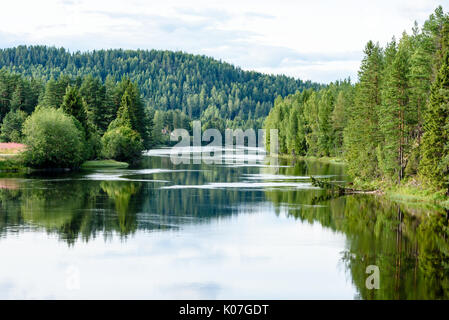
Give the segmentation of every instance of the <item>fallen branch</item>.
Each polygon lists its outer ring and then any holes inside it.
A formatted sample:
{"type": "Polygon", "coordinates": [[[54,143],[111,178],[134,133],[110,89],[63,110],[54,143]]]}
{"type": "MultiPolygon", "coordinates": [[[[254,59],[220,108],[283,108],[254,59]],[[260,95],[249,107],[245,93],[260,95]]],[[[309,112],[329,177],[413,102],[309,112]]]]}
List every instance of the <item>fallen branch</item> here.
{"type": "Polygon", "coordinates": [[[320,180],[311,176],[310,177],[313,186],[332,191],[339,196],[345,195],[348,194],[376,194],[380,192],[376,190],[373,191],[371,190],[357,190],[352,188],[348,188],[340,185],[323,180],[320,180]]]}

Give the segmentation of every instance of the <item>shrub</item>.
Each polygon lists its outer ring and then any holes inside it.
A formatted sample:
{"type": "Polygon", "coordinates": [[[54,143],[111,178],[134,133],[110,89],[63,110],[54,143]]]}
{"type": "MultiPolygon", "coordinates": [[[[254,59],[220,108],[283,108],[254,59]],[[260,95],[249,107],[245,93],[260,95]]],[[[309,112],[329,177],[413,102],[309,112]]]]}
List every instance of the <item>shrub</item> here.
{"type": "Polygon", "coordinates": [[[24,122],[23,132],[25,137],[24,141],[27,146],[24,156],[24,160],[27,165],[38,168],[74,168],[79,167],[84,160],[85,155],[84,134],[77,126],[72,116],[67,115],[60,109],[37,107],[31,116],[24,122]]]}
{"type": "Polygon", "coordinates": [[[109,129],[102,138],[102,153],[105,158],[118,160],[119,161],[133,161],[137,159],[141,156],[143,149],[142,139],[138,133],[130,128],[126,126],[121,126],[113,129],[109,129]]]}

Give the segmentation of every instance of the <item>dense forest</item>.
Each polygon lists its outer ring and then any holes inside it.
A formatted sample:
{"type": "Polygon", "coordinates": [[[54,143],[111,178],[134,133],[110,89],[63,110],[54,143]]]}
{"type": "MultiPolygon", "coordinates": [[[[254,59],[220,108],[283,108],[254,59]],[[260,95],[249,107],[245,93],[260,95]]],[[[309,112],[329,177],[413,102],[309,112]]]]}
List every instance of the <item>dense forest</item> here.
{"type": "MultiPolygon", "coordinates": [[[[284,76],[266,75],[258,72],[244,71],[232,65],[208,57],[177,52],[152,50],[125,50],[117,49],[70,53],[64,49],[44,46],[19,46],[14,48],[0,49],[0,68],[34,79],[31,86],[34,89],[38,82],[56,81],[62,77],[68,76],[75,80],[90,76],[107,84],[118,82],[124,75],[137,84],[148,109],[159,110],[159,118],[166,115],[166,111],[174,110],[165,121],[167,125],[173,125],[172,116],[182,118],[198,119],[205,121],[220,119],[219,125],[231,127],[246,125],[249,119],[248,127],[259,127],[273,105],[274,99],[278,96],[284,96],[309,88],[319,89],[321,85],[284,76]]],[[[11,92],[5,93],[0,91],[1,95],[11,99],[11,92]]],[[[37,99],[35,90],[33,100],[34,104],[37,99]]]]}
{"type": "Polygon", "coordinates": [[[24,162],[27,166],[42,168],[78,168],[85,160],[106,158],[124,161],[133,161],[139,158],[142,150],[150,148],[153,144],[152,136],[153,124],[152,117],[145,108],[138,86],[127,77],[123,77],[121,81],[103,83],[100,79],[89,76],[73,79],[66,75],[44,82],[0,69],[0,116],[2,123],[0,130],[0,139],[4,142],[24,142],[28,147],[24,155],[24,162]]]}
{"type": "Polygon", "coordinates": [[[357,83],[353,86],[348,80],[335,82],[320,90],[307,90],[277,99],[265,122],[265,129],[279,128],[279,152],[298,155],[343,157],[347,161],[349,174],[358,182],[379,181],[397,184],[405,180],[416,183],[425,182],[434,188],[447,190],[449,183],[449,16],[439,6],[421,28],[415,23],[411,34],[403,33],[399,41],[394,38],[383,48],[377,43],[370,41],[366,45],[357,83]]]}

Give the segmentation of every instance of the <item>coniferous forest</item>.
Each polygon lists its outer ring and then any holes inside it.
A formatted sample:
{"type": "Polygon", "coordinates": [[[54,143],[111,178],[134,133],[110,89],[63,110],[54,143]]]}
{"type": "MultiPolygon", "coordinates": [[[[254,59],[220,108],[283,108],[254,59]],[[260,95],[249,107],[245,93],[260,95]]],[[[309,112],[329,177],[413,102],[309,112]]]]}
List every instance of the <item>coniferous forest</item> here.
{"type": "MultiPolygon", "coordinates": [[[[0,66],[3,70],[0,79],[0,95],[4,97],[0,103],[0,118],[3,118],[20,98],[24,102],[22,109],[28,113],[39,103],[48,103],[50,99],[61,100],[67,86],[71,81],[81,88],[81,92],[92,112],[100,114],[111,112],[114,98],[111,88],[125,76],[138,86],[145,108],[151,116],[156,118],[155,123],[159,126],[155,136],[156,143],[162,142],[159,131],[165,127],[169,131],[176,127],[188,128],[188,124],[191,119],[201,119],[206,127],[213,126],[221,128],[228,127],[261,127],[277,96],[284,96],[309,88],[319,89],[321,85],[284,76],[267,75],[256,72],[244,71],[229,64],[207,57],[178,52],[151,50],[105,50],[71,53],[62,48],[39,46],[20,46],[14,48],[0,49],[0,66]],[[54,94],[46,91],[56,90],[54,94]],[[8,77],[6,71],[13,74],[8,77]],[[15,75],[22,75],[21,80],[15,75]]],[[[105,130],[106,121],[98,118],[100,129],[105,130]]],[[[55,104],[60,101],[50,101],[55,104]]]]}
{"type": "Polygon", "coordinates": [[[448,190],[449,184],[449,16],[440,6],[421,27],[415,23],[411,34],[403,33],[399,39],[393,38],[384,48],[372,41],[368,42],[364,50],[364,57],[361,63],[358,82],[353,85],[349,80],[337,81],[320,90],[308,89],[283,98],[278,97],[265,122],[265,129],[275,128],[279,129],[279,148],[282,153],[306,156],[329,157],[340,157],[346,160],[349,174],[360,184],[372,181],[400,184],[405,180],[416,184],[423,183],[437,189],[448,190]]]}
{"type": "MultiPolygon", "coordinates": [[[[422,1],[398,0],[369,4],[352,1],[334,3],[319,0],[264,3],[194,1],[187,6],[179,1],[94,4],[90,1],[50,1],[24,9],[18,1],[8,3],[0,14],[0,287],[0,299],[176,299],[174,305],[156,303],[169,318],[212,316],[279,318],[276,301],[300,299],[449,299],[449,14],[422,1]],[[177,51],[107,49],[111,48],[175,48],[173,44],[240,62],[242,68],[214,58],[177,51]],[[267,304],[219,304],[240,299],[255,299],[267,304]],[[57,43],[91,51],[74,51],[50,45],[57,43]],[[245,70],[254,67],[281,73],[277,75],[245,70]],[[206,302],[180,306],[183,299],[206,302]],[[303,80],[306,75],[315,80],[326,79],[326,84],[303,80]],[[412,11],[420,21],[413,23],[412,11]]],[[[291,314],[299,310],[291,302],[291,314]]]]}
{"type": "MultiPolygon", "coordinates": [[[[282,76],[265,75],[257,72],[244,71],[229,64],[206,57],[177,52],[150,50],[105,50],[71,53],[62,48],[39,46],[23,46],[0,50],[0,119],[2,123],[0,137],[2,141],[25,142],[25,125],[27,117],[39,106],[59,108],[75,118],[84,129],[84,138],[88,143],[86,154],[87,159],[113,153],[102,150],[101,139],[120,144],[107,131],[125,126],[137,133],[141,145],[135,150],[146,149],[168,141],[168,133],[175,128],[191,128],[191,120],[202,119],[203,128],[252,128],[279,129],[280,153],[298,156],[336,157],[346,159],[349,174],[358,182],[383,181],[400,184],[404,180],[416,179],[437,188],[447,188],[449,181],[449,124],[449,18],[440,6],[422,26],[414,25],[411,34],[403,33],[399,39],[394,38],[384,47],[370,40],[366,45],[357,83],[353,84],[349,78],[324,85],[282,76]],[[117,120],[124,117],[129,120],[117,120]]],[[[118,159],[127,159],[123,152],[115,150],[118,159]]]]}

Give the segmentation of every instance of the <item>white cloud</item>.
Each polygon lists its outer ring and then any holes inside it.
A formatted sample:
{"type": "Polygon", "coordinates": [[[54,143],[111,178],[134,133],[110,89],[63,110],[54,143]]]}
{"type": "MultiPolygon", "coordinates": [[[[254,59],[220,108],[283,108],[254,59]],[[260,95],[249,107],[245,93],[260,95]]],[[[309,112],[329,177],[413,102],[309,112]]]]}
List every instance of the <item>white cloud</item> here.
{"type": "Polygon", "coordinates": [[[180,0],[150,1],[84,0],[55,0],[33,1],[15,0],[3,5],[4,10],[0,11],[0,48],[21,44],[41,44],[63,46],[73,50],[84,50],[104,48],[129,48],[182,50],[193,53],[206,54],[235,64],[243,68],[272,73],[283,73],[304,79],[326,82],[350,76],[355,79],[364,44],[371,39],[384,44],[394,35],[398,36],[405,30],[410,30],[414,20],[422,23],[441,2],[432,0],[382,0],[369,3],[353,0],[278,1],[274,2],[234,0],[223,1],[201,0],[185,2],[180,0]]]}

